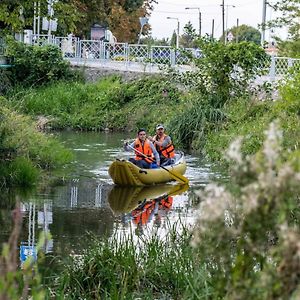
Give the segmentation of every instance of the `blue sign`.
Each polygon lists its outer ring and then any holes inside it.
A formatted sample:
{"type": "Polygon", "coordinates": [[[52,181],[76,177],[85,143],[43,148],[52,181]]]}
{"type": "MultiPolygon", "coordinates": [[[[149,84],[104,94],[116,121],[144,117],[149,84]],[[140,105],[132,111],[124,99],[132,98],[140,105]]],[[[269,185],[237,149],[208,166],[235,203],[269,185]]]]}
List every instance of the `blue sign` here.
{"type": "Polygon", "coordinates": [[[22,265],[25,262],[28,257],[33,257],[33,260],[36,261],[37,259],[37,254],[36,247],[34,246],[20,246],[20,258],[22,265]]]}

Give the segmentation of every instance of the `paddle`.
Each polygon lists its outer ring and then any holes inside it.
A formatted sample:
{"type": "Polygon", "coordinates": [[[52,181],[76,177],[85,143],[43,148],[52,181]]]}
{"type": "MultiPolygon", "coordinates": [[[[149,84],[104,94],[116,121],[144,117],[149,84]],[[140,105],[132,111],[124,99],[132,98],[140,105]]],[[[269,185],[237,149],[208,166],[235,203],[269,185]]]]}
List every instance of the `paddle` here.
{"type": "MultiPolygon", "coordinates": [[[[165,166],[159,166],[163,169],[169,173],[172,178],[182,184],[188,184],[189,182],[189,180],[184,176],[174,171],[171,171],[164,167],[165,166]]],[[[155,162],[155,160],[147,156],[141,152],[132,147],[131,145],[127,144],[128,147],[132,149],[139,154],[149,159],[153,162],[155,162]]]]}

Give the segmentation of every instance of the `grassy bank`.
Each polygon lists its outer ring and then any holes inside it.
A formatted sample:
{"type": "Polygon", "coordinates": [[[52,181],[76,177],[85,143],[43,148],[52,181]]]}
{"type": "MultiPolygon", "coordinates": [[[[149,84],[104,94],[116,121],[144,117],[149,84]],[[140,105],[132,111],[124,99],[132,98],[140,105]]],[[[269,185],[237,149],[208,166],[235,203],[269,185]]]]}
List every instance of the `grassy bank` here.
{"type": "MultiPolygon", "coordinates": [[[[203,148],[203,152],[207,154],[212,160],[219,160],[223,158],[224,151],[235,138],[239,136],[243,136],[244,142],[242,152],[247,155],[255,153],[261,148],[264,138],[264,133],[270,123],[275,120],[278,121],[283,131],[283,142],[282,146],[285,152],[286,156],[292,155],[292,152],[299,149],[300,133],[300,118],[299,120],[300,108],[299,94],[300,88],[300,76],[298,75],[280,88],[280,99],[276,101],[260,101],[256,100],[252,101],[248,99],[240,99],[236,101],[229,102],[224,109],[227,119],[217,129],[208,133],[203,148]]],[[[195,148],[199,147],[195,142],[195,148]]]]}
{"type": "Polygon", "coordinates": [[[1,151],[0,160],[0,180],[1,184],[0,188],[11,186],[23,186],[35,184],[41,170],[49,170],[60,167],[72,159],[72,154],[61,145],[55,138],[38,131],[35,124],[30,117],[20,114],[9,108],[5,107],[5,99],[0,97],[0,116],[1,120],[0,127],[0,147],[1,151]]]}
{"type": "Polygon", "coordinates": [[[8,95],[9,105],[18,109],[20,112],[34,116],[42,115],[48,117],[51,121],[51,126],[56,129],[71,128],[77,130],[104,130],[106,127],[114,130],[134,130],[139,127],[153,127],[159,122],[167,122],[175,112],[174,109],[183,101],[182,95],[177,88],[168,82],[166,78],[160,77],[146,77],[142,79],[128,83],[124,83],[117,77],[109,77],[94,83],[62,82],[53,84],[48,86],[29,90],[28,89],[12,90],[8,95]],[[165,88],[168,91],[164,94],[165,88]]]}
{"type": "Polygon", "coordinates": [[[272,120],[278,119],[283,129],[284,141],[282,146],[286,149],[294,149],[298,147],[299,134],[298,105],[297,93],[300,85],[299,76],[280,88],[280,100],[274,101],[270,100],[260,101],[247,94],[227,100],[223,106],[215,106],[215,96],[207,96],[199,94],[194,91],[188,93],[178,89],[175,85],[170,83],[168,77],[148,77],[128,83],[124,83],[117,77],[110,77],[103,79],[96,83],[60,82],[49,86],[28,90],[15,90],[8,95],[7,105],[33,117],[46,116],[50,121],[52,127],[58,129],[71,128],[75,130],[103,130],[107,128],[114,130],[124,130],[131,131],[144,126],[152,134],[156,123],[164,123],[178,146],[195,150],[214,160],[222,159],[224,151],[237,135],[243,135],[246,141],[242,149],[245,154],[255,153],[262,145],[264,131],[272,120]],[[294,88],[295,92],[290,91],[294,88]]]}

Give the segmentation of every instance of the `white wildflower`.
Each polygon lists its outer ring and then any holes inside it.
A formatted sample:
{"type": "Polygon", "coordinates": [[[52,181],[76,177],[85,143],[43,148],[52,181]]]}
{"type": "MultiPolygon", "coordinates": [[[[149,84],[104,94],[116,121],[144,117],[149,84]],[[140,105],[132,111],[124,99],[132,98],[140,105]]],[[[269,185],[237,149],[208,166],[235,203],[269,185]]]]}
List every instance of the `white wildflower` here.
{"type": "Polygon", "coordinates": [[[238,165],[241,165],[243,161],[243,158],[241,152],[242,137],[240,137],[238,138],[230,144],[228,151],[226,152],[226,156],[228,160],[232,160],[236,162],[237,162],[238,165]]]}
{"type": "Polygon", "coordinates": [[[272,122],[269,127],[268,131],[264,132],[266,133],[266,139],[264,143],[263,152],[265,156],[267,163],[270,168],[273,168],[279,156],[280,144],[280,143],[282,139],[282,131],[278,129],[278,125],[276,123],[272,122]]]}
{"type": "Polygon", "coordinates": [[[251,211],[256,209],[258,207],[259,203],[258,198],[259,200],[259,188],[260,190],[259,184],[255,182],[249,185],[242,189],[243,193],[241,198],[241,202],[243,207],[243,212],[246,214],[250,213],[251,211]]]}

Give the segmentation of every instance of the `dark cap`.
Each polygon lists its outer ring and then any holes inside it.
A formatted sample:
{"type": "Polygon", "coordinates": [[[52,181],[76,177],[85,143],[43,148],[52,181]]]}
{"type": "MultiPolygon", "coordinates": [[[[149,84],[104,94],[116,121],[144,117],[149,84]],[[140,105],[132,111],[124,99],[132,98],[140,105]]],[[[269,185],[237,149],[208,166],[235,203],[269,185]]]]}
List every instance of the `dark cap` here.
{"type": "Polygon", "coordinates": [[[139,134],[139,133],[143,131],[146,132],[146,131],[144,128],[140,128],[137,133],[139,134]]]}

